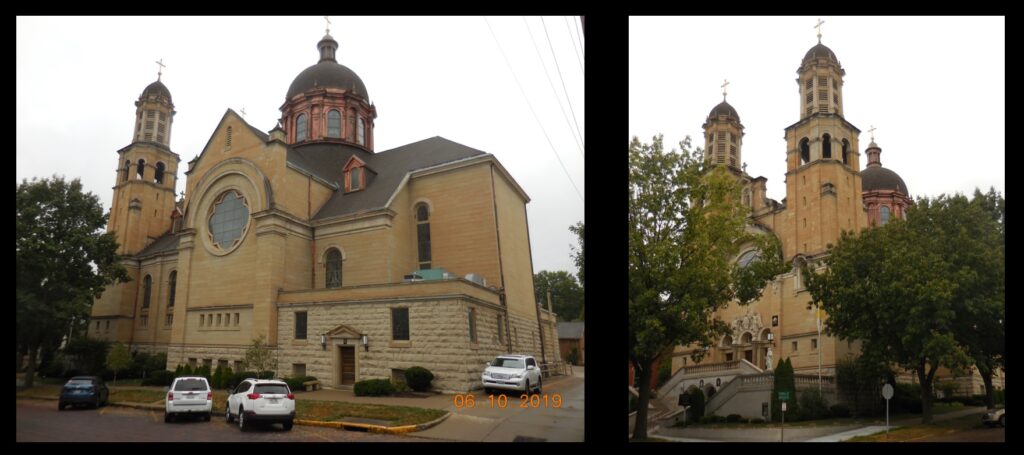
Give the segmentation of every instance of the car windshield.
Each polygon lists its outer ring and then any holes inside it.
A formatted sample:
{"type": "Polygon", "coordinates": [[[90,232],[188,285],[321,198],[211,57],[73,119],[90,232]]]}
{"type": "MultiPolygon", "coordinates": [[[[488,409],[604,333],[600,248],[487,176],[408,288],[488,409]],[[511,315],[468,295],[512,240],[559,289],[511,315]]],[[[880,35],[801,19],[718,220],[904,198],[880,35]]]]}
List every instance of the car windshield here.
{"type": "Polygon", "coordinates": [[[93,384],[91,380],[85,379],[71,379],[73,380],[69,380],[69,381],[66,385],[70,386],[81,385],[91,385],[93,384]]]}
{"type": "Polygon", "coordinates": [[[207,390],[207,384],[204,380],[200,379],[184,379],[179,381],[175,384],[174,391],[203,391],[207,390]]]}
{"type": "Polygon", "coordinates": [[[254,393],[267,394],[287,394],[289,393],[286,385],[280,384],[261,384],[255,386],[254,393]]]}
{"type": "Polygon", "coordinates": [[[517,368],[521,369],[524,368],[524,360],[520,359],[510,358],[505,358],[497,357],[493,363],[492,361],[492,366],[498,367],[511,368],[517,368]]]}

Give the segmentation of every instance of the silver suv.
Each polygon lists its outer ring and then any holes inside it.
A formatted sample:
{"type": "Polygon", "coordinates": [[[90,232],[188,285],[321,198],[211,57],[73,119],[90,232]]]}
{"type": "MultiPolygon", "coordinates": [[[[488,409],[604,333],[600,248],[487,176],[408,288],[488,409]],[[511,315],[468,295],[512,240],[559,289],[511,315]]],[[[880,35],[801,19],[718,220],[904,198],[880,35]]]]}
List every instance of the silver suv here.
{"type": "Polygon", "coordinates": [[[244,380],[234,389],[229,392],[226,408],[226,421],[231,424],[237,417],[240,430],[245,432],[256,422],[281,423],[285,430],[291,431],[295,415],[295,399],[287,384],[280,380],[261,380],[249,378],[244,380]]]}
{"type": "Polygon", "coordinates": [[[212,409],[212,392],[206,378],[196,376],[176,377],[167,391],[164,421],[169,422],[177,415],[198,415],[206,421],[210,420],[212,409]]]}
{"type": "Polygon", "coordinates": [[[539,394],[542,390],[542,379],[541,371],[533,357],[525,355],[502,355],[495,358],[494,362],[488,362],[482,376],[482,382],[486,393],[490,394],[492,389],[501,390],[520,391],[528,394],[534,391],[539,394]]]}

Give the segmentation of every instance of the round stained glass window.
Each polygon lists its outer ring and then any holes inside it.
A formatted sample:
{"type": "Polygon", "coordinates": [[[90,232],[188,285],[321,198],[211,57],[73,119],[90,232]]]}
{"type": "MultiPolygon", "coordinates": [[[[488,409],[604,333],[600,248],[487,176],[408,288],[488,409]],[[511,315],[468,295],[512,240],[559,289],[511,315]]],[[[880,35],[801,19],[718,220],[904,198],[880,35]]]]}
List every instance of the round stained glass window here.
{"type": "Polygon", "coordinates": [[[223,250],[228,250],[234,247],[241,239],[249,218],[249,210],[243,197],[234,191],[228,191],[222,195],[214,205],[213,212],[209,222],[210,235],[215,246],[223,250]]]}

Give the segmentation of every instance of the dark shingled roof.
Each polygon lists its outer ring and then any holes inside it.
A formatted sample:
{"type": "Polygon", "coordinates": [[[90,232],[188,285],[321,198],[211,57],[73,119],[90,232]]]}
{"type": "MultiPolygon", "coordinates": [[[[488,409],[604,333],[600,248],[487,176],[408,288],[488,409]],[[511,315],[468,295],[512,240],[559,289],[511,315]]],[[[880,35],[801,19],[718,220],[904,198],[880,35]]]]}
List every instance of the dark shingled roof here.
{"type": "Polygon", "coordinates": [[[861,171],[862,183],[862,191],[883,190],[896,190],[906,195],[910,195],[907,187],[901,177],[893,171],[880,166],[870,166],[861,171]]]}
{"type": "Polygon", "coordinates": [[[288,90],[286,98],[290,100],[293,96],[316,87],[321,88],[328,87],[344,89],[365,99],[369,99],[365,85],[359,77],[350,69],[345,66],[329,60],[325,60],[309,67],[300,73],[294,80],[288,90]]]}
{"type": "Polygon", "coordinates": [[[710,113],[708,117],[712,119],[716,119],[720,115],[728,115],[734,117],[739,122],[739,116],[736,110],[730,105],[724,101],[713,108],[710,113]]]}
{"type": "Polygon", "coordinates": [[[167,252],[176,251],[179,243],[179,237],[175,234],[173,234],[168,231],[168,232],[158,238],[152,243],[141,251],[135,255],[139,257],[147,256],[167,252]]]}
{"type": "Polygon", "coordinates": [[[155,81],[146,87],[140,96],[140,99],[145,97],[150,94],[162,95],[167,97],[171,101],[171,95],[167,87],[159,81],[155,81]]]}
{"type": "Polygon", "coordinates": [[[808,51],[802,61],[806,61],[810,59],[815,59],[821,57],[827,58],[833,61],[837,64],[840,64],[836,56],[832,50],[822,44],[819,43],[808,51]]]}
{"type": "Polygon", "coordinates": [[[316,220],[351,214],[384,207],[408,172],[475,156],[486,155],[486,153],[440,137],[434,137],[386,151],[372,154],[356,147],[333,143],[315,143],[289,147],[287,160],[325,180],[338,184],[339,188],[312,219],[316,220]],[[345,194],[342,169],[354,154],[364,161],[369,171],[366,188],[361,191],[345,194]]]}
{"type": "Polygon", "coordinates": [[[558,332],[558,339],[579,339],[583,338],[584,332],[584,322],[560,322],[557,324],[558,332]]]}

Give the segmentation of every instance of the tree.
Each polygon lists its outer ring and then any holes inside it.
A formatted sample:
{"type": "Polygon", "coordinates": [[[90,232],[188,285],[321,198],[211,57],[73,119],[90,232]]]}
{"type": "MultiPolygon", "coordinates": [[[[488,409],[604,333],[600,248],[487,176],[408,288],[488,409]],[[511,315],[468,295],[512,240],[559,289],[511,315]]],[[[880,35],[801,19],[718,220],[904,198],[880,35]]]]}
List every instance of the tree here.
{"type": "Polygon", "coordinates": [[[128,282],[129,278],[116,253],[117,245],[114,233],[102,233],[107,221],[98,197],[90,193],[83,193],[81,182],[77,179],[67,182],[61,177],[55,176],[51,179],[24,181],[17,186],[16,257],[16,331],[18,342],[25,346],[29,356],[25,384],[30,388],[33,384],[37,351],[44,344],[54,348],[73,320],[88,319],[93,299],[98,298],[107,286],[116,282],[128,282]]]}
{"type": "Polygon", "coordinates": [[[272,371],[276,371],[278,362],[276,351],[268,347],[265,340],[266,336],[262,334],[255,338],[246,351],[244,361],[245,369],[256,372],[258,376],[262,377],[265,372],[272,371]]]}
{"type": "Polygon", "coordinates": [[[551,290],[553,310],[562,321],[572,321],[578,319],[581,314],[584,303],[584,293],[582,288],[576,281],[573,275],[565,271],[542,271],[534,275],[535,290],[537,301],[544,305],[547,300],[547,291],[551,290]]]}
{"type": "Polygon", "coordinates": [[[573,255],[572,255],[574,263],[577,268],[577,276],[580,286],[584,287],[584,260],[585,256],[584,251],[584,223],[581,221],[572,226],[568,229],[577,236],[578,247],[572,246],[573,255]]]}
{"type": "Polygon", "coordinates": [[[107,368],[114,373],[113,381],[116,386],[116,380],[117,372],[126,369],[133,363],[127,346],[119,342],[113,345],[107,355],[105,364],[107,368]]]}
{"type": "MultiPolygon", "coordinates": [[[[942,196],[934,199],[920,198],[908,212],[906,220],[894,220],[882,227],[865,230],[858,236],[845,232],[824,263],[823,271],[814,274],[806,266],[803,271],[814,303],[822,305],[829,315],[826,324],[826,333],[843,338],[862,340],[862,353],[874,359],[915,372],[921,386],[923,423],[932,422],[933,381],[938,367],[963,368],[973,360],[968,354],[981,351],[980,344],[964,334],[987,321],[994,322],[991,312],[1002,295],[1000,267],[983,257],[990,254],[1002,263],[1001,250],[988,247],[983,226],[994,219],[991,214],[984,215],[979,204],[968,204],[964,196],[942,196]],[[998,290],[999,296],[982,288],[983,283],[998,290]]],[[[994,332],[992,336],[1002,342],[1002,335],[994,332]]]]}
{"type": "Polygon", "coordinates": [[[797,420],[795,417],[799,415],[794,372],[790,358],[780,360],[774,371],[774,377],[773,388],[770,399],[771,403],[771,417],[772,421],[780,421],[782,415],[781,406],[781,402],[778,398],[778,392],[788,392],[787,409],[791,421],[797,420]]]}
{"type": "MultiPolygon", "coordinates": [[[[639,397],[634,439],[646,438],[652,364],[661,359],[677,345],[712,345],[712,340],[727,330],[725,323],[713,317],[714,312],[735,299],[742,305],[759,296],[766,280],[781,271],[781,251],[769,237],[748,235],[744,229],[749,209],[741,203],[739,182],[721,166],[706,168],[699,149],[691,153],[689,137],[680,143],[681,151],[663,152],[662,136],[657,136],[650,145],[642,143],[635,137],[629,145],[629,248],[628,307],[629,359],[639,378],[639,397]],[[754,241],[762,251],[761,258],[768,266],[756,268],[766,276],[736,281],[735,258],[741,245],[754,241]]],[[[698,350],[692,357],[698,361],[704,351],[698,350]]]]}

